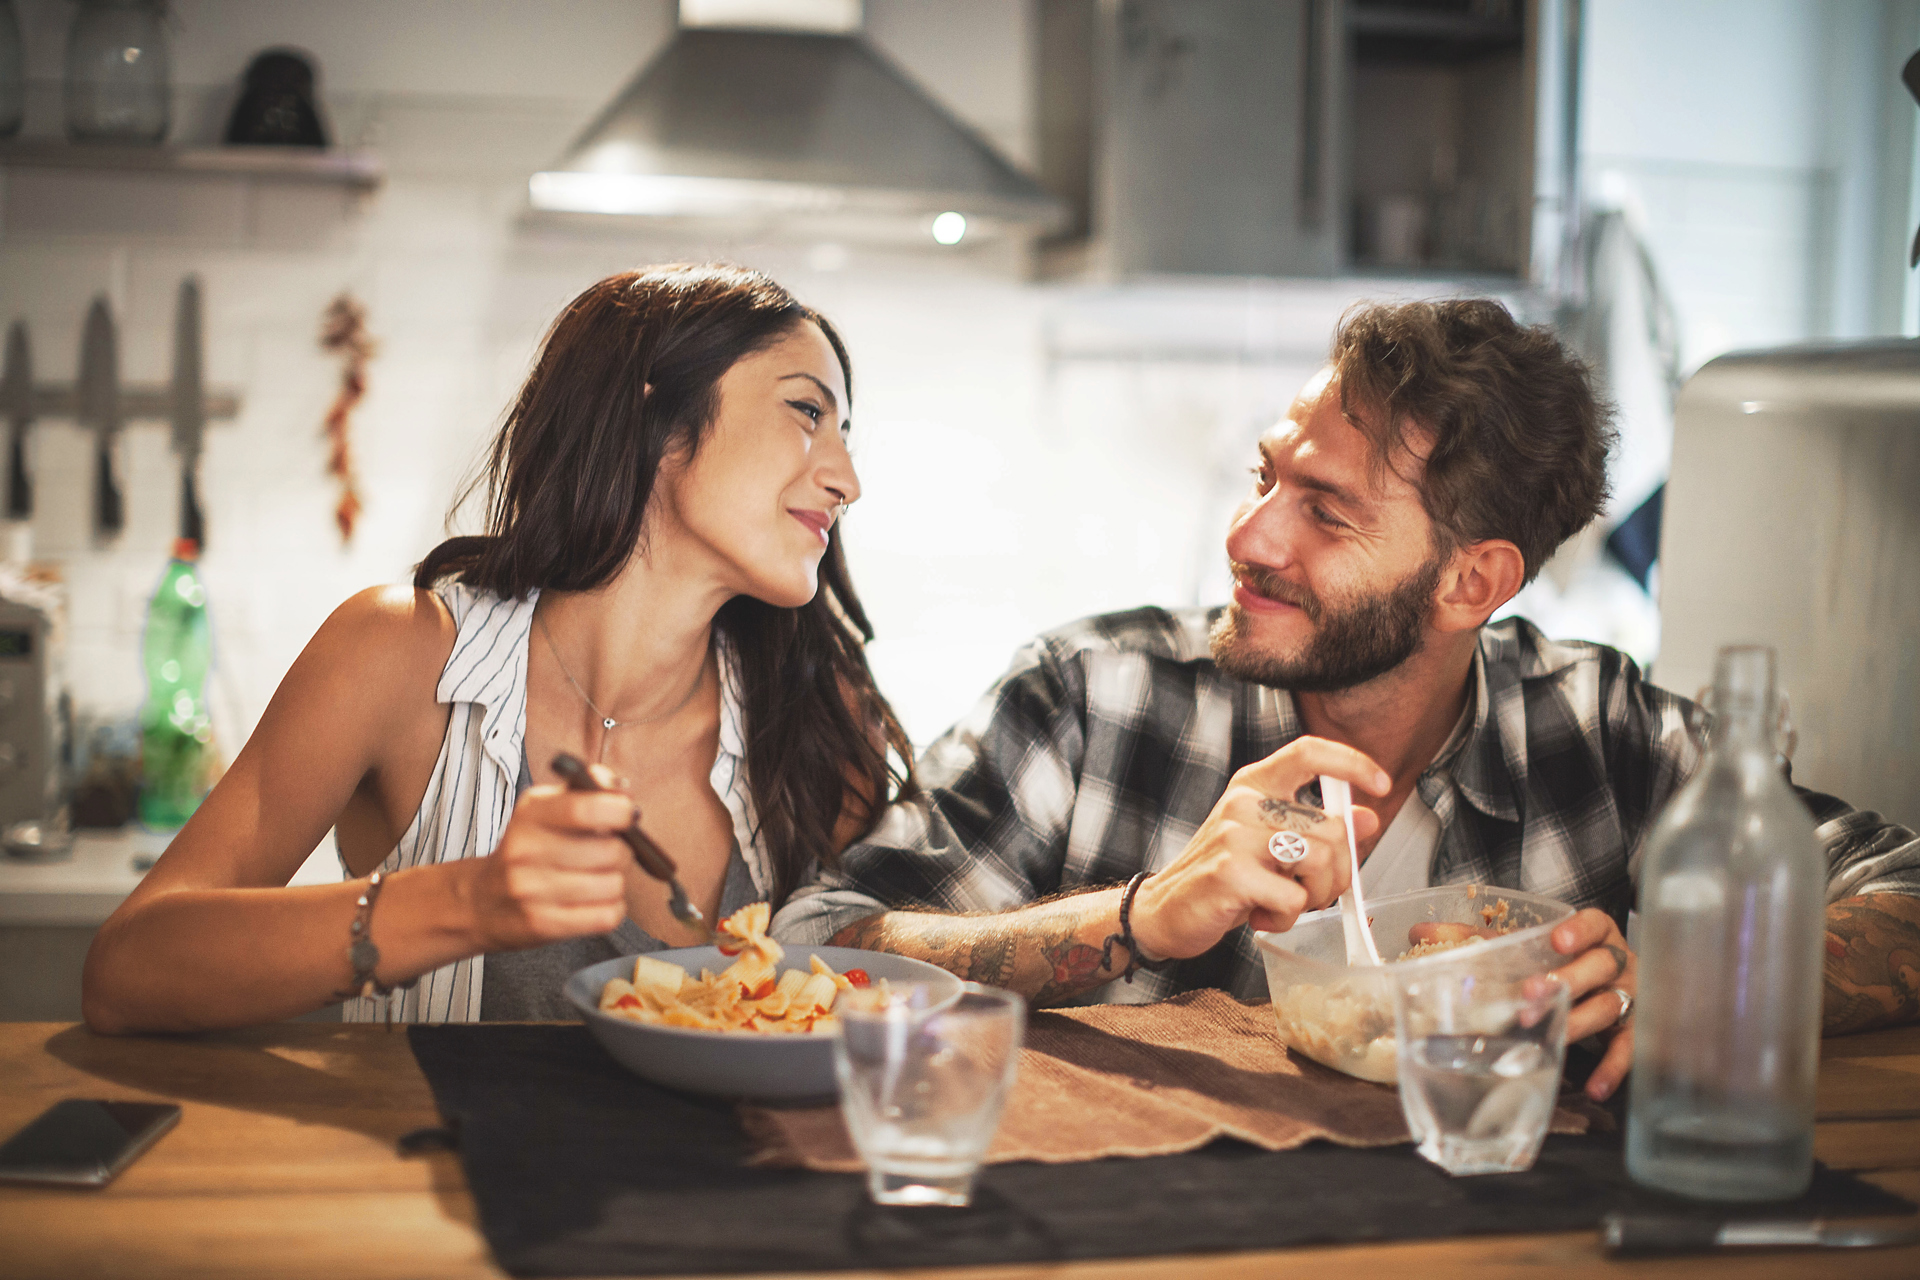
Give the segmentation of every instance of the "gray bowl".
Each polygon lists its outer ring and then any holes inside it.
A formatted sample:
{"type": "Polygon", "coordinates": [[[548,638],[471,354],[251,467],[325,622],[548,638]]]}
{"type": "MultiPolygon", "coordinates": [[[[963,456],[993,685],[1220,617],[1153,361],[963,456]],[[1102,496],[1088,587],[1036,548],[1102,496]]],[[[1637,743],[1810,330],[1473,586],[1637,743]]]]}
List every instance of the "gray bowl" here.
{"type": "MultiPolygon", "coordinates": [[[[673,1088],[716,1096],[776,1100],[833,1096],[838,1091],[833,1072],[833,1034],[766,1034],[710,1031],[643,1024],[599,1012],[599,995],[610,978],[631,978],[634,956],[606,960],[574,973],[565,984],[564,993],[582,1015],[595,1038],[621,1064],[644,1079],[673,1088]]],[[[786,954],[778,969],[810,970],[809,959],[816,954],[838,972],[861,967],[877,982],[883,978],[894,984],[927,983],[936,1002],[958,997],[961,979],[931,964],[899,956],[844,947],[782,944],[786,954]]],[[[682,966],[695,975],[703,968],[719,973],[735,960],[711,946],[651,952],[650,957],[682,966]]]]}

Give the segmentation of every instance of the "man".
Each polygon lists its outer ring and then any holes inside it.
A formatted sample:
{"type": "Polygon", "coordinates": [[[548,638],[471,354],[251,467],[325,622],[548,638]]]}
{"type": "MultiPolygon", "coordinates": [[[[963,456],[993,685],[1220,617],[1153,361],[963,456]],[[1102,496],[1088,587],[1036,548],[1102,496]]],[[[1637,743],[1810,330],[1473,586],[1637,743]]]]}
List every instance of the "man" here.
{"type": "MultiPolygon", "coordinates": [[[[1613,1035],[1587,1091],[1606,1098],[1630,1068],[1635,961],[1622,934],[1651,820],[1699,761],[1687,702],[1644,682],[1630,659],[1597,644],[1550,642],[1520,619],[1485,625],[1560,545],[1601,510],[1611,432],[1582,368],[1546,330],[1520,327],[1496,302],[1469,300],[1361,308],[1341,325],[1329,364],[1260,443],[1254,481],[1227,534],[1234,602],[1214,611],[1137,610],[1076,623],[1030,644],[973,715],[930,748],[919,768],[923,797],[900,805],[776,918],[778,936],[903,952],[1043,1002],[1151,999],[1206,985],[1262,997],[1265,973],[1248,929],[1279,929],[1336,899],[1348,882],[1342,825],[1318,808],[1318,774],[1353,785],[1364,888],[1374,895],[1466,880],[1548,894],[1583,909],[1552,934],[1575,1002],[1569,1036],[1613,1035]]],[[[1807,791],[1829,862],[1827,1031],[1906,1021],[1920,1012],[1920,844],[1909,831],[1807,791]]]]}

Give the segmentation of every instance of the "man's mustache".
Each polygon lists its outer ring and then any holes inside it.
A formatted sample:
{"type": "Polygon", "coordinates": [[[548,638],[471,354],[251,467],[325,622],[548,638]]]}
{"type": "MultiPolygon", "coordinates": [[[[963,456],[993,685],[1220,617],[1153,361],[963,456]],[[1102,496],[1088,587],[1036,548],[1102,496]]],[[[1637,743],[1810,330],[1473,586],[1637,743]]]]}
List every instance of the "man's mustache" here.
{"type": "Polygon", "coordinates": [[[1261,596],[1293,605],[1301,609],[1312,622],[1319,623],[1322,611],[1317,597],[1307,589],[1290,583],[1273,571],[1263,567],[1230,560],[1230,569],[1236,580],[1261,596]]]}

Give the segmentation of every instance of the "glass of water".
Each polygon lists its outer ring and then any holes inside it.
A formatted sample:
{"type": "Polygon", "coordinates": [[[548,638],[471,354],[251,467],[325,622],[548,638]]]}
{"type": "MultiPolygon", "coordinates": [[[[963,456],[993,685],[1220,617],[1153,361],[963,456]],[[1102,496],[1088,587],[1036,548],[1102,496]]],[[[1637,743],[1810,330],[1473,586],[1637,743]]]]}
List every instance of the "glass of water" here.
{"type": "Polygon", "coordinates": [[[1541,974],[1504,974],[1474,965],[1469,946],[1457,960],[1442,956],[1396,967],[1394,996],[1400,1097],[1404,1114],[1421,1155],[1456,1176],[1521,1171],[1532,1167],[1550,1126],[1562,1073],[1570,998],[1565,983],[1541,974]]]}
{"type": "Polygon", "coordinates": [[[975,1177],[988,1149],[1015,1076],[1025,1020],[1025,1003],[1014,993],[967,983],[957,998],[938,999],[923,985],[896,987],[887,995],[842,1000],[835,1061],[843,1114],[855,1147],[867,1166],[871,1199],[880,1204],[965,1206],[970,1202],[975,1177]]]}

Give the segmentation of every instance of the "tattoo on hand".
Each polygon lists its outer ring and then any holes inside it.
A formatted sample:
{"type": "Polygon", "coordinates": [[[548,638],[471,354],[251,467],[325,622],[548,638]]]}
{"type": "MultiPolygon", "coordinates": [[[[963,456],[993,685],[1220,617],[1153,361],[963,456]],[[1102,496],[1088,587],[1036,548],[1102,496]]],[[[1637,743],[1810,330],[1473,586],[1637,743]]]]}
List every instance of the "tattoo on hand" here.
{"type": "Polygon", "coordinates": [[[1617,982],[1626,972],[1630,957],[1628,952],[1623,947],[1610,943],[1604,945],[1604,949],[1609,953],[1615,963],[1616,969],[1612,981],[1617,982]]]}
{"type": "Polygon", "coordinates": [[[1828,905],[1826,919],[1823,1033],[1834,1034],[1892,1026],[1920,1019],[1920,900],[1901,893],[1868,894],[1828,905]]]}
{"type": "Polygon", "coordinates": [[[1258,806],[1268,821],[1278,829],[1305,832],[1327,819],[1327,815],[1323,810],[1304,804],[1268,796],[1261,799],[1258,806]]]}

